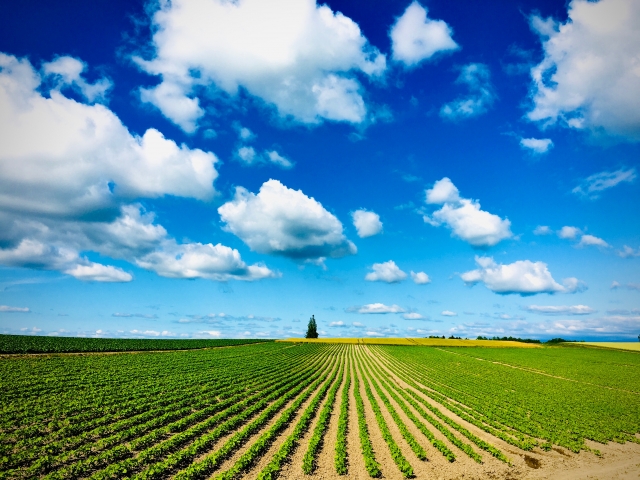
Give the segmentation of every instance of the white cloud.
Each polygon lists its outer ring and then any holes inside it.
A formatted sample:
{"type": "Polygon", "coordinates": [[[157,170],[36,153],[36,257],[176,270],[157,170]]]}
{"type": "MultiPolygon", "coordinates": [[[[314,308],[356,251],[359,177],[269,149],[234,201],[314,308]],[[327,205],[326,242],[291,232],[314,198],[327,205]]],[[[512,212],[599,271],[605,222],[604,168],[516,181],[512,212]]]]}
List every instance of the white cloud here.
{"type": "Polygon", "coordinates": [[[90,264],[86,265],[79,264],[65,271],[68,274],[80,280],[86,281],[109,282],[128,282],[133,279],[132,275],[117,267],[99,264],[91,262],[90,264]]]}
{"type": "Polygon", "coordinates": [[[361,314],[381,314],[398,313],[402,313],[406,311],[403,308],[395,304],[389,306],[381,303],[374,303],[356,307],[351,307],[346,311],[351,312],[355,312],[361,314]]]}
{"type": "Polygon", "coordinates": [[[496,323],[474,323],[457,325],[452,333],[473,337],[480,335],[489,336],[510,336],[530,338],[555,338],[559,337],[572,340],[578,340],[586,338],[616,338],[625,337],[632,341],[637,340],[637,333],[640,329],[640,316],[617,316],[613,315],[591,318],[556,319],[545,321],[528,322],[520,319],[496,323]]]}
{"type": "Polygon", "coordinates": [[[102,78],[91,84],[86,81],[82,76],[82,72],[86,69],[86,64],[73,57],[67,56],[58,57],[51,62],[44,63],[42,67],[43,73],[47,76],[56,80],[56,89],[59,90],[65,87],[70,87],[77,91],[89,102],[105,102],[107,91],[112,87],[112,83],[106,78],[102,78]]]}
{"type": "Polygon", "coordinates": [[[407,320],[420,320],[424,319],[424,316],[419,313],[415,312],[409,312],[404,314],[403,313],[403,318],[407,320]]]}
{"type": "Polygon", "coordinates": [[[428,275],[424,272],[418,272],[410,271],[411,277],[415,284],[422,285],[426,284],[431,283],[431,280],[428,275]]]}
{"type": "Polygon", "coordinates": [[[582,233],[580,229],[576,227],[572,226],[563,226],[557,233],[558,237],[562,239],[574,239],[579,235],[582,233]]]}
{"type": "Polygon", "coordinates": [[[544,20],[537,16],[531,17],[531,25],[541,38],[544,54],[542,62],[531,69],[533,83],[530,94],[533,100],[533,108],[528,114],[529,120],[542,122],[546,125],[560,123],[571,128],[622,137],[632,141],[640,141],[640,76],[638,72],[637,53],[640,47],[640,4],[635,0],[604,0],[597,2],[574,0],[569,5],[567,23],[561,24],[552,19],[544,20]]]}
{"type": "Polygon", "coordinates": [[[365,325],[359,322],[353,322],[352,325],[353,327],[360,328],[364,328],[365,326],[365,325]]]}
{"type": "Polygon", "coordinates": [[[220,244],[214,245],[210,244],[192,243],[179,245],[174,242],[166,242],[163,248],[136,259],[136,264],[141,267],[155,272],[160,276],[172,278],[202,278],[219,281],[236,280],[246,280],[250,281],[280,276],[262,264],[247,265],[241,258],[237,250],[220,244]]]}
{"type": "Polygon", "coordinates": [[[142,99],[156,105],[164,115],[187,131],[194,131],[205,112],[200,103],[207,100],[213,86],[232,97],[241,89],[276,109],[282,117],[305,123],[319,123],[325,120],[359,123],[364,121],[367,113],[356,71],[374,78],[384,73],[386,66],[385,56],[367,42],[356,23],[339,12],[334,14],[327,5],[317,6],[314,0],[301,0],[293,3],[287,0],[242,0],[232,3],[222,0],[205,0],[197,2],[177,0],[159,4],[159,8],[152,14],[154,56],[148,61],[137,57],[133,58],[145,72],[162,77],[159,86],[141,90],[142,99]]]}
{"type": "Polygon", "coordinates": [[[314,199],[306,196],[302,191],[290,189],[273,178],[262,185],[258,194],[254,194],[241,187],[237,187],[234,199],[221,206],[218,210],[222,220],[226,224],[224,228],[244,241],[252,250],[262,253],[279,255],[298,260],[317,259],[321,257],[340,258],[357,252],[356,246],[344,236],[342,223],[314,199]]]}
{"type": "Polygon", "coordinates": [[[440,210],[435,211],[432,215],[423,217],[426,222],[434,226],[445,224],[452,230],[452,234],[460,238],[475,247],[487,247],[494,246],[502,240],[513,237],[508,219],[502,219],[498,216],[482,210],[479,202],[459,197],[458,190],[449,179],[445,177],[434,184],[433,188],[426,191],[426,200],[428,204],[444,204],[440,210]]]}
{"type": "Polygon", "coordinates": [[[289,169],[293,167],[294,163],[282,156],[275,150],[268,151],[264,151],[263,154],[259,154],[252,146],[245,146],[247,145],[239,147],[235,154],[236,159],[246,166],[250,166],[260,164],[272,164],[280,167],[284,169],[289,169]]]}
{"type": "Polygon", "coordinates": [[[595,246],[607,248],[611,246],[604,240],[595,236],[586,234],[581,237],[580,241],[576,246],[580,248],[587,246],[595,246]]]}
{"type": "Polygon", "coordinates": [[[329,327],[344,327],[347,325],[342,321],[333,321],[335,322],[330,322],[329,327]]]}
{"type": "Polygon", "coordinates": [[[463,67],[459,76],[456,81],[456,84],[462,84],[466,85],[469,91],[468,96],[459,98],[442,106],[440,110],[440,115],[444,118],[451,120],[458,120],[477,116],[485,113],[495,100],[495,96],[490,79],[490,71],[486,65],[478,63],[472,63],[463,67]]]}
{"type": "Polygon", "coordinates": [[[389,33],[392,41],[392,56],[394,60],[402,63],[407,67],[413,67],[441,52],[450,52],[460,48],[452,38],[452,30],[444,21],[430,19],[427,15],[427,10],[414,0],[407,8],[401,17],[399,17],[389,33]]]}
{"type": "Polygon", "coordinates": [[[585,286],[577,279],[573,277],[565,279],[562,286],[554,280],[545,262],[532,262],[528,260],[519,261],[509,264],[498,264],[490,257],[476,257],[476,262],[479,268],[466,272],[461,275],[462,280],[468,285],[473,285],[480,282],[484,283],[487,288],[498,294],[519,294],[523,296],[544,293],[552,294],[557,293],[573,293],[584,290],[585,286]]]}
{"type": "Polygon", "coordinates": [[[256,152],[254,148],[250,146],[241,146],[236,153],[236,158],[242,163],[248,166],[256,163],[258,157],[256,152]]]}
{"type": "Polygon", "coordinates": [[[585,305],[561,306],[546,306],[530,305],[524,308],[528,312],[546,315],[585,315],[597,312],[592,308],[585,305]]]}
{"type": "Polygon", "coordinates": [[[364,238],[376,235],[382,231],[383,225],[378,214],[364,210],[356,210],[352,215],[353,223],[357,230],[357,233],[360,238],[364,238]]]}
{"type": "Polygon", "coordinates": [[[253,140],[256,136],[251,130],[245,127],[243,127],[239,124],[236,124],[236,128],[238,135],[239,139],[243,141],[249,141],[253,140]]]}
{"type": "Polygon", "coordinates": [[[404,280],[408,275],[400,269],[391,259],[389,261],[381,263],[374,263],[372,267],[372,271],[365,276],[365,280],[370,281],[380,281],[388,283],[396,283],[404,280]]]}
{"type": "Polygon", "coordinates": [[[635,249],[635,250],[631,247],[624,245],[622,250],[618,250],[616,253],[622,258],[629,258],[640,257],[640,248],[635,249]]]}
{"type": "Polygon", "coordinates": [[[541,225],[537,226],[533,232],[534,234],[539,236],[544,235],[548,235],[552,233],[551,229],[547,226],[539,226],[541,225]]]}
{"type": "Polygon", "coordinates": [[[553,147],[553,143],[551,139],[522,138],[521,137],[520,142],[521,147],[529,150],[533,153],[538,155],[546,153],[549,149],[553,147]]]}
{"type": "Polygon", "coordinates": [[[640,284],[636,283],[631,283],[631,282],[624,285],[616,281],[613,281],[609,289],[616,290],[620,288],[625,288],[629,290],[636,290],[640,291],[640,284]]]}
{"type": "Polygon", "coordinates": [[[153,319],[157,319],[158,317],[157,315],[153,314],[145,314],[137,313],[133,314],[129,313],[116,312],[112,314],[113,317],[126,318],[138,318],[153,319]]]}
{"type": "Polygon", "coordinates": [[[0,264],[12,267],[22,267],[46,270],[54,270],[61,271],[80,280],[86,281],[109,282],[128,282],[133,279],[132,275],[117,267],[109,266],[89,261],[86,257],[80,257],[76,251],[70,248],[60,247],[49,245],[37,240],[24,238],[14,247],[0,249],[0,264]]]}
{"type": "MultiPolygon", "coordinates": [[[[129,331],[130,334],[134,335],[134,337],[161,337],[159,336],[166,337],[176,337],[176,334],[167,330],[161,331],[150,330],[146,330],[142,331],[137,329],[134,329],[129,331]]],[[[96,334],[100,335],[105,332],[100,331],[99,329],[96,334]]]]}
{"type": "Polygon", "coordinates": [[[452,311],[446,310],[445,310],[441,312],[442,317],[443,316],[447,316],[450,317],[457,316],[457,313],[452,311]]]}
{"type": "Polygon", "coordinates": [[[271,163],[281,167],[281,168],[288,169],[292,168],[295,165],[292,161],[281,155],[275,150],[265,152],[266,159],[271,163]]]}
{"type": "Polygon", "coordinates": [[[27,61],[0,53],[0,193],[0,207],[3,211],[62,216],[82,216],[97,210],[116,209],[118,202],[143,197],[149,198],[173,195],[208,200],[215,194],[213,183],[217,176],[214,166],[218,160],[212,153],[177,145],[154,129],[147,130],[142,137],[132,135],[112,111],[100,104],[87,105],[66,97],[59,91],[51,89],[49,98],[37,91],[43,79],[27,61]]]}
{"type": "Polygon", "coordinates": [[[426,204],[436,204],[455,203],[460,201],[459,191],[447,176],[433,184],[433,188],[426,190],[426,204]]]}
{"type": "Polygon", "coordinates": [[[597,199],[603,191],[611,188],[623,182],[631,183],[636,179],[637,175],[636,169],[633,167],[628,169],[622,168],[614,172],[605,171],[594,174],[588,177],[572,190],[572,193],[592,199],[597,199]]]}
{"type": "Polygon", "coordinates": [[[27,307],[19,307],[3,305],[0,305],[0,312],[22,313],[29,313],[30,309],[27,307]]]}

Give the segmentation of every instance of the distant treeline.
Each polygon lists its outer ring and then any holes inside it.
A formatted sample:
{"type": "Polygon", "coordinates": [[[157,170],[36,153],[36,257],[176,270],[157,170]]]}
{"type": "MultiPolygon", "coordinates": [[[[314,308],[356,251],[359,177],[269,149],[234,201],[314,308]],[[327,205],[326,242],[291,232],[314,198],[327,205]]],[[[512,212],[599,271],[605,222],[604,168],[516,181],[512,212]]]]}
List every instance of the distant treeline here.
{"type": "Polygon", "coordinates": [[[495,337],[490,338],[482,336],[478,336],[476,340],[485,340],[508,341],[513,341],[525,343],[539,344],[543,343],[550,344],[557,344],[567,342],[577,342],[574,340],[566,340],[562,338],[554,338],[544,342],[540,340],[534,339],[526,339],[514,337],[509,336],[509,337],[495,337]]]}
{"type": "Polygon", "coordinates": [[[0,335],[0,353],[66,353],[99,352],[144,351],[155,350],[179,350],[231,346],[263,342],[274,340],[252,339],[125,339],[103,338],[56,337],[17,335],[0,335]]]}

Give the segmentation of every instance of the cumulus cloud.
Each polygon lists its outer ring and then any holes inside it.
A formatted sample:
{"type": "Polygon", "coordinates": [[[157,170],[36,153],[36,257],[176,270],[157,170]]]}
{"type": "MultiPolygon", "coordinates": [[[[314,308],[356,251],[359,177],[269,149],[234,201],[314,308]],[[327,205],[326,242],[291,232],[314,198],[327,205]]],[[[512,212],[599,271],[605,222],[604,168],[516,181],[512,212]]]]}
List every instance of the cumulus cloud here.
{"type": "Polygon", "coordinates": [[[525,307],[525,310],[532,313],[547,315],[585,315],[597,312],[592,308],[585,305],[561,306],[548,306],[530,305],[525,307]]]}
{"type": "Polygon", "coordinates": [[[29,313],[30,309],[27,307],[19,307],[4,305],[0,305],[0,312],[21,313],[29,313]]]}
{"type": "Polygon", "coordinates": [[[566,127],[598,133],[604,133],[633,141],[640,141],[640,76],[638,72],[637,53],[640,46],[640,4],[635,0],[604,0],[597,2],[585,0],[573,0],[569,5],[567,23],[560,23],[550,18],[545,20],[536,15],[531,17],[531,27],[541,38],[544,55],[542,62],[531,69],[532,85],[530,93],[533,101],[533,108],[528,114],[529,119],[547,125],[559,123],[566,127]]]}
{"type": "Polygon", "coordinates": [[[428,275],[424,272],[418,272],[410,271],[411,277],[415,284],[422,285],[426,284],[431,283],[431,280],[428,275]]]}
{"type": "Polygon", "coordinates": [[[132,135],[112,111],[100,104],[88,105],[66,97],[60,91],[51,90],[48,97],[37,91],[43,79],[26,59],[0,54],[0,192],[0,208],[5,211],[35,214],[80,217],[96,210],[116,209],[119,201],[141,197],[149,198],[172,195],[208,200],[215,194],[213,183],[217,176],[215,165],[217,158],[212,153],[177,145],[154,129],[147,130],[142,137],[132,135]]]}
{"type": "Polygon", "coordinates": [[[406,320],[421,320],[425,319],[425,317],[419,313],[415,312],[409,312],[402,315],[402,317],[406,320]]]}
{"type": "Polygon", "coordinates": [[[616,186],[621,183],[631,183],[636,179],[637,175],[636,169],[633,167],[628,169],[622,168],[613,172],[607,171],[599,172],[588,177],[572,190],[573,193],[582,197],[588,198],[593,200],[599,198],[602,192],[616,186]]]}
{"type": "Polygon", "coordinates": [[[579,248],[590,246],[595,246],[607,248],[611,246],[604,240],[598,237],[586,234],[581,236],[580,242],[576,246],[579,248]]]}
{"type": "Polygon", "coordinates": [[[365,276],[365,280],[370,281],[380,281],[388,283],[396,283],[404,280],[408,275],[400,269],[392,259],[386,262],[373,264],[372,269],[373,271],[369,273],[365,276]]]}
{"type": "Polygon", "coordinates": [[[339,258],[357,253],[355,245],[345,237],[341,222],[314,199],[306,196],[302,191],[290,189],[278,181],[271,179],[262,185],[257,195],[241,187],[237,187],[234,199],[221,206],[218,210],[222,220],[225,224],[224,228],[244,241],[251,249],[260,253],[279,255],[297,260],[328,258],[339,258]]]}
{"type": "Polygon", "coordinates": [[[250,281],[268,278],[279,277],[278,273],[274,272],[262,264],[247,265],[242,259],[237,250],[220,244],[214,245],[210,244],[192,243],[180,245],[174,242],[166,242],[163,249],[154,251],[136,259],[136,264],[142,268],[156,272],[160,276],[171,278],[186,278],[190,279],[201,278],[220,281],[235,280],[246,280],[250,281]]]}
{"type": "Polygon", "coordinates": [[[363,314],[381,314],[398,313],[402,313],[406,311],[403,308],[395,304],[389,306],[382,303],[373,303],[360,306],[351,307],[346,310],[347,312],[363,314]]]}
{"type": "Polygon", "coordinates": [[[461,275],[462,280],[468,285],[473,285],[481,282],[492,291],[499,294],[519,294],[523,296],[545,293],[551,294],[560,293],[574,293],[585,289],[584,284],[574,277],[565,279],[562,285],[556,282],[549,271],[546,262],[532,262],[528,260],[519,261],[509,264],[497,264],[492,257],[482,257],[476,256],[476,263],[479,268],[466,272],[461,275]]]}
{"type": "Polygon", "coordinates": [[[528,150],[534,154],[540,155],[545,153],[553,147],[553,141],[550,139],[523,138],[522,138],[521,137],[520,142],[521,147],[528,150]]]}
{"type": "Polygon", "coordinates": [[[495,95],[493,87],[490,80],[490,73],[489,69],[486,65],[478,63],[472,63],[463,67],[455,83],[466,85],[469,91],[468,95],[455,100],[442,106],[440,110],[441,117],[451,120],[459,120],[478,116],[486,112],[492,105],[495,99],[495,95]]]}
{"type": "Polygon", "coordinates": [[[455,203],[460,201],[459,191],[448,177],[444,177],[444,178],[434,183],[433,188],[426,190],[426,204],[436,204],[455,203]]]}
{"type": "Polygon", "coordinates": [[[544,235],[548,235],[552,233],[552,230],[547,226],[543,226],[539,225],[534,229],[533,234],[539,236],[544,235]]]}
{"type": "Polygon", "coordinates": [[[64,272],[80,280],[86,281],[107,282],[128,282],[133,279],[132,275],[117,267],[90,262],[88,265],[78,264],[64,272]]]}
{"type": "Polygon", "coordinates": [[[341,328],[346,327],[346,324],[342,321],[333,321],[335,322],[330,322],[329,327],[334,327],[341,328]]]}
{"type": "Polygon", "coordinates": [[[43,270],[54,270],[62,272],[84,281],[111,282],[128,282],[133,279],[132,275],[118,267],[109,266],[90,261],[85,257],[81,257],[76,250],[62,246],[50,245],[36,239],[23,238],[16,246],[7,248],[0,248],[0,264],[11,267],[28,268],[43,270]]]}
{"type": "Polygon", "coordinates": [[[392,59],[403,64],[407,67],[415,67],[425,60],[429,59],[440,52],[450,52],[460,48],[452,38],[452,29],[443,20],[434,20],[427,17],[427,9],[415,1],[407,7],[402,16],[398,18],[390,31],[390,35],[392,42],[392,59]]]}
{"type": "Polygon", "coordinates": [[[445,310],[441,312],[441,315],[444,316],[452,317],[457,316],[457,313],[452,311],[446,310],[445,310]]]}
{"type": "Polygon", "coordinates": [[[382,232],[383,225],[378,214],[363,209],[354,211],[352,214],[353,223],[357,231],[357,233],[360,238],[364,238],[376,235],[382,232]]]}
{"type": "Polygon", "coordinates": [[[26,60],[0,53],[0,193],[0,265],[60,271],[83,281],[106,282],[129,282],[133,276],[121,268],[90,261],[83,252],[93,252],[138,264],[138,260],[152,253],[161,254],[176,244],[161,225],[154,224],[154,216],[131,202],[139,198],[154,198],[171,195],[209,201],[216,194],[213,183],[218,176],[215,166],[217,159],[213,153],[178,145],[154,129],[147,130],[142,136],[132,135],[113,112],[101,104],[84,103],[65,96],[65,88],[76,87],[87,100],[95,100],[103,96],[105,83],[88,84],[80,75],[86,66],[77,59],[62,57],[44,65],[40,73],[26,60]]]}
{"type": "Polygon", "coordinates": [[[83,78],[82,74],[87,68],[86,64],[73,57],[67,56],[61,56],[50,62],[43,64],[42,69],[45,75],[53,79],[58,90],[66,87],[70,87],[77,91],[89,102],[101,101],[105,101],[107,92],[112,87],[112,83],[107,78],[101,78],[92,84],[88,82],[83,78]]]}
{"type": "Polygon", "coordinates": [[[622,258],[629,258],[640,257],[640,248],[634,249],[633,248],[626,245],[624,245],[622,250],[618,250],[616,253],[622,258]]]}
{"type": "Polygon", "coordinates": [[[431,216],[424,215],[424,221],[434,226],[446,225],[452,230],[452,234],[476,247],[487,247],[494,246],[502,240],[513,237],[510,227],[511,223],[508,219],[502,219],[498,216],[482,210],[479,202],[471,199],[460,198],[458,190],[448,177],[435,182],[433,188],[426,190],[426,204],[443,204],[442,208],[434,212],[431,216]]]}
{"type": "Polygon", "coordinates": [[[153,56],[149,59],[133,58],[144,72],[161,77],[161,84],[141,90],[141,98],[159,108],[166,117],[188,132],[194,131],[205,110],[200,104],[220,92],[232,97],[241,89],[258,100],[274,108],[280,116],[310,125],[327,120],[354,123],[362,123],[368,114],[357,73],[373,79],[382,75],[386,68],[386,57],[369,44],[356,23],[339,12],[335,13],[326,5],[317,6],[314,0],[302,0],[292,3],[286,0],[242,0],[235,2],[220,0],[161,2],[151,15],[153,56]]]}
{"type": "Polygon", "coordinates": [[[558,237],[562,239],[568,239],[572,240],[574,239],[581,234],[581,230],[579,228],[572,226],[563,226],[557,233],[558,237]]]}
{"type": "Polygon", "coordinates": [[[295,164],[290,160],[284,157],[274,150],[269,150],[265,151],[261,154],[256,151],[253,146],[240,146],[235,153],[235,158],[246,166],[251,166],[261,164],[272,164],[284,169],[291,169],[295,164]]]}

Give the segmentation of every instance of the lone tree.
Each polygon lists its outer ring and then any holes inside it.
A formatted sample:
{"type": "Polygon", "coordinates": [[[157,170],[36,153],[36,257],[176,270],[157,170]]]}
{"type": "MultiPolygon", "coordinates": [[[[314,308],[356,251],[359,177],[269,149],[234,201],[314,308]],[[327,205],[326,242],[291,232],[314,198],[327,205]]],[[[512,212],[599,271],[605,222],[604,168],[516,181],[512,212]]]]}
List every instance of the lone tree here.
{"type": "Polygon", "coordinates": [[[316,321],[314,317],[314,315],[313,314],[309,321],[306,336],[305,338],[318,338],[317,326],[316,321]]]}

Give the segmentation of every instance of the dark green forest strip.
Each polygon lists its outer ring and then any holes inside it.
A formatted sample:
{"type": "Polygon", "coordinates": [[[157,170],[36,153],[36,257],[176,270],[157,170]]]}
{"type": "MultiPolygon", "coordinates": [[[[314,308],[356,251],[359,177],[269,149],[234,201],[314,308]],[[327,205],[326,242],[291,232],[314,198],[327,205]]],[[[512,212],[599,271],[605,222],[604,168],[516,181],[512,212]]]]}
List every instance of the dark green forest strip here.
{"type": "Polygon", "coordinates": [[[125,339],[103,338],[57,337],[53,337],[18,335],[0,335],[0,354],[55,353],[123,352],[128,351],[175,350],[184,350],[208,348],[242,345],[256,343],[270,342],[274,340],[250,339],[125,339]]]}

